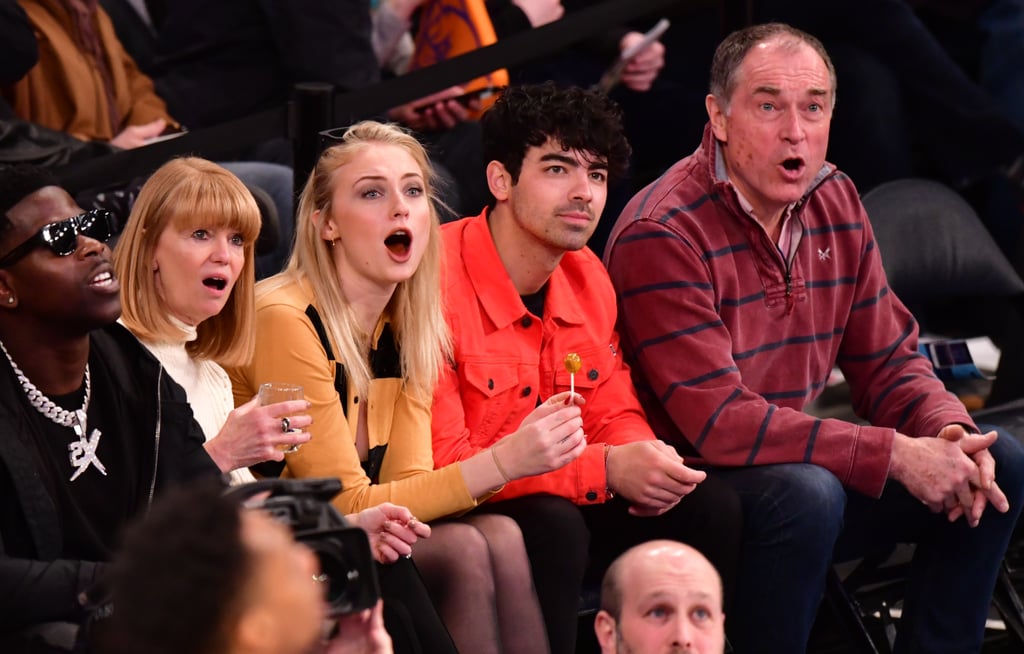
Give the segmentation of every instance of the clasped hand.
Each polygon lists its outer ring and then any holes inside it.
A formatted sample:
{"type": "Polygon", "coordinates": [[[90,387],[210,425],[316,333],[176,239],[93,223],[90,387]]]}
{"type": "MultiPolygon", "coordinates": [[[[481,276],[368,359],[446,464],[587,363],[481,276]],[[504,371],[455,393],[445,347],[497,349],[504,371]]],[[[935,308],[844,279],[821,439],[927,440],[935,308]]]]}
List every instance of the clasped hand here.
{"type": "Polygon", "coordinates": [[[995,462],[988,448],[997,440],[997,433],[971,434],[960,424],[952,424],[942,428],[936,438],[912,438],[897,433],[893,451],[893,476],[934,512],[945,512],[951,522],[963,516],[971,527],[977,526],[987,504],[991,503],[997,511],[1006,512],[1009,507],[1008,501],[995,480],[995,462]]]}

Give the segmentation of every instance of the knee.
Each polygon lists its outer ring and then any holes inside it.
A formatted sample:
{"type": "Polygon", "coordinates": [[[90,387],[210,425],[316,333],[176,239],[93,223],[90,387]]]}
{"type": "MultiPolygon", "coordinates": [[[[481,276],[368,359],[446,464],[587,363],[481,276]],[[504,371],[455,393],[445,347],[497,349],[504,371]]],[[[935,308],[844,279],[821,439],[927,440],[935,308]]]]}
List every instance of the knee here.
{"type": "Polygon", "coordinates": [[[523,533],[518,524],[513,518],[498,514],[472,516],[470,522],[483,536],[486,542],[491,560],[497,562],[511,557],[526,556],[523,533]]]}
{"type": "Polygon", "coordinates": [[[996,482],[1006,495],[1011,505],[1011,510],[1015,507],[1019,507],[1024,495],[1024,446],[1019,439],[1002,428],[979,425],[979,429],[984,433],[994,429],[998,434],[997,440],[989,449],[995,461],[996,482]]]}
{"type": "Polygon", "coordinates": [[[576,505],[561,497],[539,495],[531,499],[531,519],[535,521],[535,529],[543,533],[543,540],[553,544],[567,554],[585,559],[589,549],[590,533],[582,514],[576,505]]]}
{"type": "Polygon", "coordinates": [[[831,547],[841,530],[846,503],[846,492],[838,478],[826,469],[813,464],[786,464],[765,467],[760,483],[751,487],[743,498],[746,524],[770,533],[779,538],[811,544],[820,542],[824,547],[831,547]]]}
{"type": "Polygon", "coordinates": [[[448,561],[448,577],[455,588],[473,589],[483,595],[493,596],[495,585],[493,574],[493,563],[487,538],[479,529],[469,524],[459,524],[449,538],[454,546],[445,554],[448,561]]]}
{"type": "Polygon", "coordinates": [[[702,481],[693,492],[683,498],[680,502],[688,504],[692,511],[698,512],[702,523],[712,527],[729,528],[733,525],[738,525],[742,522],[743,506],[738,493],[724,481],[711,474],[702,481]]]}

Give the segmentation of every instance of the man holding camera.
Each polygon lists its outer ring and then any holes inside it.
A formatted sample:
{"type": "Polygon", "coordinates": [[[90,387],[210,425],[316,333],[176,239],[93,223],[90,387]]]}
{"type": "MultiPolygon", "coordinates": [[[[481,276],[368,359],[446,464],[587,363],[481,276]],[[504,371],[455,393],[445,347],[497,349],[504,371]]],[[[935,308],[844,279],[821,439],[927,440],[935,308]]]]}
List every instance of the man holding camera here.
{"type": "MultiPolygon", "coordinates": [[[[309,480],[290,480],[291,487],[273,490],[275,494],[247,509],[236,498],[223,495],[219,487],[205,484],[177,489],[159,502],[143,521],[129,529],[110,573],[111,618],[96,621],[92,641],[96,654],[184,654],[392,654],[392,641],[384,626],[383,611],[366,536],[358,527],[348,528],[327,502],[303,497],[312,490],[309,480]],[[341,611],[333,633],[325,638],[323,626],[328,615],[341,611]]],[[[412,517],[403,508],[387,504],[367,510],[389,520],[412,517]]]]}

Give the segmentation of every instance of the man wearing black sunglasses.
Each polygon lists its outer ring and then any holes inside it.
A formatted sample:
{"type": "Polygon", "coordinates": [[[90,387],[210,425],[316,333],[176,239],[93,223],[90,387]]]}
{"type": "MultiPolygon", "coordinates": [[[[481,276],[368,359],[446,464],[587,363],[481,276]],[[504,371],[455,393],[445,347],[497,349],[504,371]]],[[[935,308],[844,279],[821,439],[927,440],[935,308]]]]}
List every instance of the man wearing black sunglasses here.
{"type": "Polygon", "coordinates": [[[73,643],[73,624],[84,618],[83,596],[101,575],[123,525],[148,507],[154,495],[178,481],[220,473],[203,449],[203,438],[181,390],[129,332],[115,322],[120,314],[119,284],[114,275],[106,240],[111,236],[109,217],[104,211],[83,212],[48,172],[39,168],[0,168],[0,589],[0,651],[27,651],[29,639],[42,640],[59,650],[73,643]]]}

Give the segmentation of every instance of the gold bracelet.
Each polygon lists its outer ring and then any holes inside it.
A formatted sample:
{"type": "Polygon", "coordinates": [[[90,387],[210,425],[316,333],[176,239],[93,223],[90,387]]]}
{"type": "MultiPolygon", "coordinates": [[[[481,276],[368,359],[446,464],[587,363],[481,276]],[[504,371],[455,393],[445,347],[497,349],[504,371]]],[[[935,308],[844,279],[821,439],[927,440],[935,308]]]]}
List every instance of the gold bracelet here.
{"type": "Polygon", "coordinates": [[[511,480],[509,476],[505,471],[498,459],[496,452],[496,447],[492,446],[490,449],[494,463],[498,471],[502,477],[505,483],[509,483],[511,480]]]}

